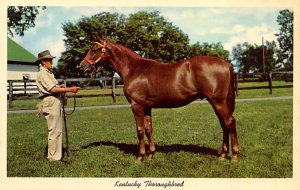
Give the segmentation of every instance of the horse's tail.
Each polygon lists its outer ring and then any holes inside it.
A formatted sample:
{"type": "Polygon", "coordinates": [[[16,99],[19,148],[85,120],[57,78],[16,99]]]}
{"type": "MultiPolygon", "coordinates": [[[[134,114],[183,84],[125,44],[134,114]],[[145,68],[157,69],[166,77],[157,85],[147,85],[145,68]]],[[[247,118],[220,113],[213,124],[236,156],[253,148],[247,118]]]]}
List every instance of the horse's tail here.
{"type": "Polygon", "coordinates": [[[234,83],[235,77],[234,75],[233,68],[231,65],[230,72],[230,83],[227,95],[227,100],[226,98],[228,109],[229,107],[230,113],[231,115],[234,111],[235,107],[235,90],[234,83]]]}

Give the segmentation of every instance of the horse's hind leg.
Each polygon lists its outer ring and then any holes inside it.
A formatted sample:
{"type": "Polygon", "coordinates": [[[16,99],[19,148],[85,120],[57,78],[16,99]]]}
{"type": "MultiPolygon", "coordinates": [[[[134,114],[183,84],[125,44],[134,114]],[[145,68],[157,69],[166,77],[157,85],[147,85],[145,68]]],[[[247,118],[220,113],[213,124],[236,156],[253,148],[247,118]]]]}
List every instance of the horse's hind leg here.
{"type": "Polygon", "coordinates": [[[232,160],[235,161],[238,159],[239,150],[238,143],[237,133],[236,129],[236,125],[235,118],[232,116],[230,116],[229,121],[229,131],[231,139],[232,149],[232,160]]]}
{"type": "Polygon", "coordinates": [[[145,129],[146,135],[148,139],[149,149],[149,153],[147,159],[150,160],[152,159],[153,155],[154,155],[156,150],[155,147],[152,134],[152,121],[151,108],[146,108],[145,111],[144,121],[145,125],[145,129]]]}
{"type": "Polygon", "coordinates": [[[225,159],[229,150],[229,134],[231,138],[232,152],[232,160],[237,160],[237,156],[239,152],[237,136],[235,119],[231,113],[230,112],[228,108],[225,100],[219,101],[212,100],[211,102],[216,113],[219,119],[221,125],[223,129],[223,141],[222,150],[220,155],[220,159],[225,159]]]}

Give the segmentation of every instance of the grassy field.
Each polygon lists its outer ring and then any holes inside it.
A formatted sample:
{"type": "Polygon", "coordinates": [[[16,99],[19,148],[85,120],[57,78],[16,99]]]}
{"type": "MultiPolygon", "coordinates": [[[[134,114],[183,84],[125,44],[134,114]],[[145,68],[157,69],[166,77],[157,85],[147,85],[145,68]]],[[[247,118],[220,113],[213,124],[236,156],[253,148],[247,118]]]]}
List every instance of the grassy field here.
{"type": "MultiPolygon", "coordinates": [[[[228,160],[220,162],[217,158],[217,154],[222,142],[222,131],[214,112],[209,104],[197,105],[189,105],[181,108],[171,109],[153,109],[154,137],[157,147],[157,152],[152,161],[144,161],[140,164],[134,163],[137,146],[137,140],[134,120],[130,108],[108,109],[78,110],[68,118],[70,149],[70,157],[64,156],[66,164],[50,163],[43,157],[44,148],[47,143],[47,129],[45,119],[34,114],[7,114],[7,176],[12,177],[108,177],[175,177],[208,178],[291,178],[293,174],[293,114],[293,100],[280,100],[276,101],[237,102],[235,114],[237,122],[238,134],[241,152],[239,163],[232,163],[228,160]]],[[[273,89],[273,95],[268,95],[268,89],[262,90],[241,91],[239,98],[257,97],[292,96],[292,88],[288,89],[273,89]]],[[[83,98],[77,101],[79,106],[98,105],[104,102],[111,104],[110,100],[91,98],[87,99],[83,98]]],[[[20,106],[21,102],[17,101],[13,105],[22,109],[34,108],[35,102],[29,101],[20,106]]],[[[124,104],[127,102],[119,96],[116,103],[124,104]]]]}

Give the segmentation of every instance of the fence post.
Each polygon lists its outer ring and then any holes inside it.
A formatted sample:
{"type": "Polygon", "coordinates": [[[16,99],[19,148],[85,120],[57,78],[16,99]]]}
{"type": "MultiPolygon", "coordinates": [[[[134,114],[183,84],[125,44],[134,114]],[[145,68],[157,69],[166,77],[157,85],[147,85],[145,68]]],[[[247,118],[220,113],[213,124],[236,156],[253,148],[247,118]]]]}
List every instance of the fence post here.
{"type": "Polygon", "coordinates": [[[63,82],[64,86],[67,87],[67,82],[65,78],[64,77],[63,82]]]}
{"type": "Polygon", "coordinates": [[[105,79],[103,79],[103,87],[106,88],[107,86],[107,80],[105,79]]]}
{"type": "Polygon", "coordinates": [[[236,84],[234,85],[236,96],[238,96],[238,92],[239,94],[238,89],[238,79],[239,81],[238,73],[235,73],[234,75],[235,79],[234,83],[236,84]]]}
{"type": "MultiPolygon", "coordinates": [[[[64,106],[67,106],[67,100],[68,102],[67,97],[67,93],[65,92],[66,93],[61,93],[61,96],[62,102],[64,106]]],[[[67,85],[67,79],[65,78],[63,78],[62,83],[63,81],[63,85],[65,86],[66,89],[67,85]]]]}
{"type": "Polygon", "coordinates": [[[9,86],[9,107],[11,108],[12,107],[13,95],[13,81],[12,80],[8,80],[9,86]]]}
{"type": "Polygon", "coordinates": [[[269,92],[272,96],[272,71],[270,71],[269,73],[268,80],[269,88],[269,92]]]}
{"type": "Polygon", "coordinates": [[[116,77],[112,76],[112,93],[113,103],[116,103],[116,99],[115,88],[115,78],[116,77]]]}
{"type": "Polygon", "coordinates": [[[24,94],[27,95],[27,82],[28,81],[24,80],[24,94]]]}

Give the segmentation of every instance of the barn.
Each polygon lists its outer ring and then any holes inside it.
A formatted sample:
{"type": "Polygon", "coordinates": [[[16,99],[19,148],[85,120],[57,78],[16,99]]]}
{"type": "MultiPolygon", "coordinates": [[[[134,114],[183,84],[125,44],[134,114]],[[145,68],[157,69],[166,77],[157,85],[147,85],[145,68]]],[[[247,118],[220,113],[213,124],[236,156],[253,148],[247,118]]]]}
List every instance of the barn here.
{"type": "Polygon", "coordinates": [[[35,80],[37,72],[39,71],[39,65],[34,63],[37,59],[37,57],[35,56],[27,50],[14,41],[8,37],[7,38],[7,80],[35,80]]]}

